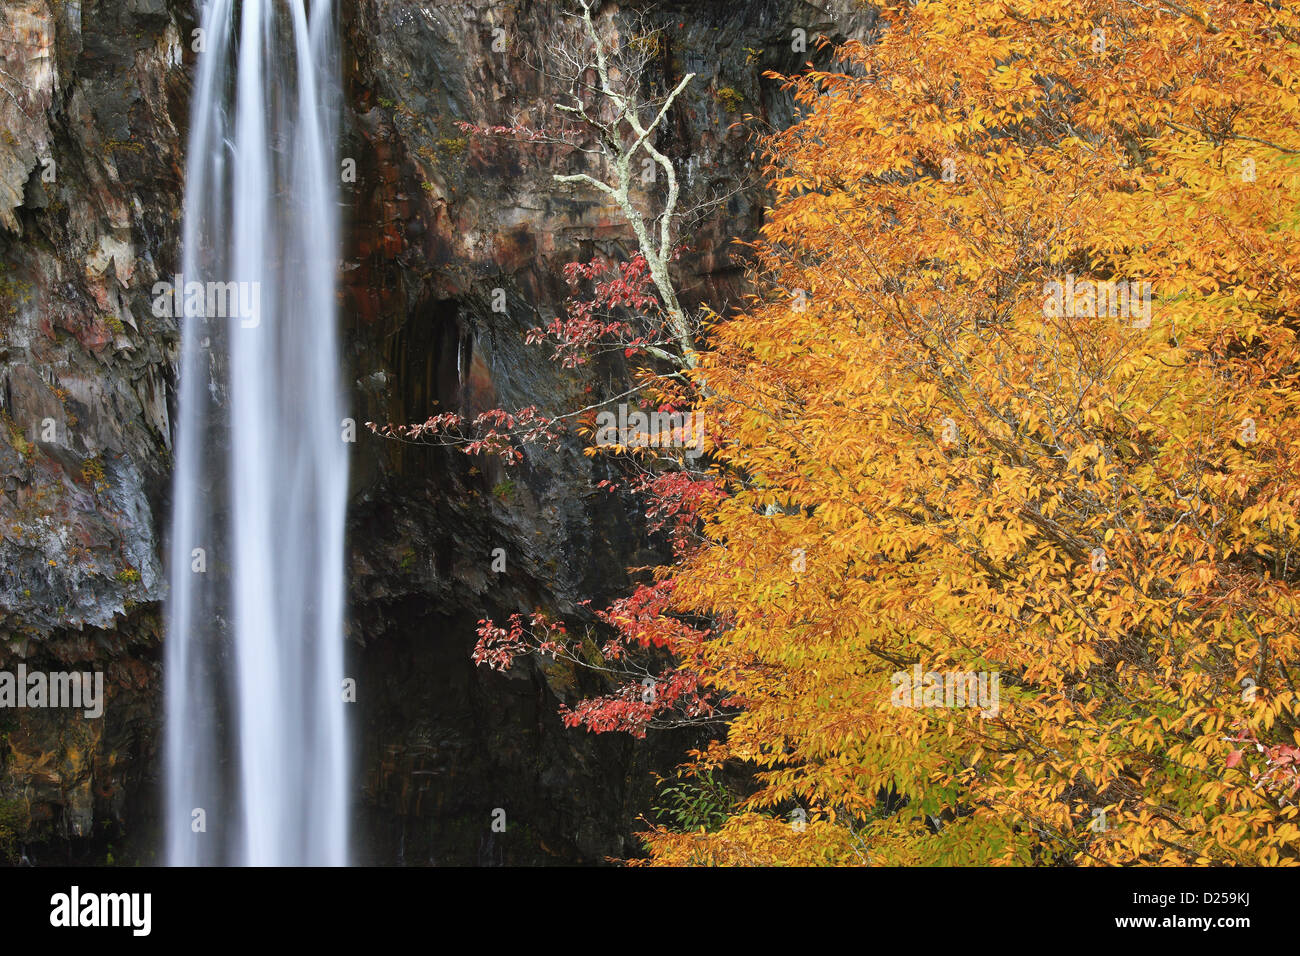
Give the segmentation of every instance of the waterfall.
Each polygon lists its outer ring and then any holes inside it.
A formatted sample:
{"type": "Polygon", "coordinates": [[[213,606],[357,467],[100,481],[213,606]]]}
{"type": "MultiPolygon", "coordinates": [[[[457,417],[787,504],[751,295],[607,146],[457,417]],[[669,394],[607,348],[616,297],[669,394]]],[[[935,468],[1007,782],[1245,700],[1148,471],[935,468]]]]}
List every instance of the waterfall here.
{"type": "Polygon", "coordinates": [[[335,150],[340,105],[333,0],[207,0],[200,14],[200,49],[192,104],[180,275],[173,278],[171,300],[183,318],[171,526],[165,667],[166,709],[166,859],[173,865],[339,865],[347,862],[346,737],[342,697],[344,528],[347,482],[336,326],[339,249],[338,172],[335,150]]]}

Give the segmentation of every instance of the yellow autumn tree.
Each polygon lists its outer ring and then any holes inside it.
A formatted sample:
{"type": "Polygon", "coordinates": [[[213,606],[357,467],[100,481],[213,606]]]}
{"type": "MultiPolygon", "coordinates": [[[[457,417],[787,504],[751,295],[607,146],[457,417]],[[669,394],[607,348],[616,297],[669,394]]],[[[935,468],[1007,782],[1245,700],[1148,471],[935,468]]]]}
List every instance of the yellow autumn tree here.
{"type": "Polygon", "coordinates": [[[758,790],[714,833],[648,832],[654,863],[1293,864],[1300,860],[1297,711],[1300,470],[1300,18],[1292,3],[953,0],[886,5],[872,41],[840,49],[840,69],[790,79],[803,116],[768,143],[774,204],[756,252],[767,290],[739,317],[718,325],[698,371],[717,469],[732,493],[708,512],[708,545],[677,571],[677,610],[721,622],[691,664],[743,711],[699,763],[739,762],[757,770],[758,790]]]}

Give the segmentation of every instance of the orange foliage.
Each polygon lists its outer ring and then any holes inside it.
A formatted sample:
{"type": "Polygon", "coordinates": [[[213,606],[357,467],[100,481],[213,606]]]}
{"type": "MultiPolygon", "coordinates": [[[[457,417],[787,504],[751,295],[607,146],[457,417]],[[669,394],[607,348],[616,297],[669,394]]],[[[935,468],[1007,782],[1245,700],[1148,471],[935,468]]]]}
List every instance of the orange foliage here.
{"type": "Polygon", "coordinates": [[[693,651],[689,665],[744,710],[700,763],[739,761],[758,769],[760,789],[716,833],[649,832],[654,863],[1297,863],[1300,853],[1294,773],[1300,545],[1300,296],[1300,19],[1293,4],[952,0],[888,5],[873,43],[843,49],[844,72],[814,72],[790,81],[805,115],[769,142],[775,203],[757,252],[769,289],[738,318],[719,325],[698,372],[717,470],[732,494],[706,507],[710,544],[677,570],[675,609],[728,622],[693,651]],[[965,707],[935,683],[962,674],[998,697],[965,707]]]}

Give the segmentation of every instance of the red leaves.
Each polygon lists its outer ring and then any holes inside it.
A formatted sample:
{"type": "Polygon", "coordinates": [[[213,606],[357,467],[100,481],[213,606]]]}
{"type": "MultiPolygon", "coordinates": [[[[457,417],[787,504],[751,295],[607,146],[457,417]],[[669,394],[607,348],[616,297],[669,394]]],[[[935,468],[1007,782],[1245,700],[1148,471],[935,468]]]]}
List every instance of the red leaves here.
{"type": "MultiPolygon", "coordinates": [[[[671,580],[637,587],[633,594],[596,613],[598,619],[613,628],[613,635],[600,650],[603,660],[596,668],[623,682],[617,690],[604,696],[583,699],[571,706],[562,703],[559,711],[567,727],[585,726],[592,733],[625,732],[641,738],[651,726],[672,726],[714,717],[718,705],[692,668],[680,664],[657,673],[637,661],[636,650],[661,649],[678,652],[697,646],[708,635],[668,615],[673,586],[671,580]]],[[[585,641],[572,639],[563,624],[553,622],[539,612],[533,612],[526,625],[521,614],[512,615],[504,628],[487,619],[478,621],[478,641],[472,655],[473,662],[504,672],[520,658],[533,652],[585,666],[593,666],[582,646],[585,641]]]]}
{"type": "Polygon", "coordinates": [[[432,416],[424,422],[408,425],[365,423],[371,431],[382,437],[426,444],[458,447],[467,455],[493,454],[502,458],[506,464],[518,464],[523,457],[520,445],[555,442],[562,427],[559,419],[539,414],[535,406],[529,406],[512,413],[498,408],[483,412],[469,422],[455,412],[432,416]]]}
{"type": "Polygon", "coordinates": [[[625,645],[662,648],[674,651],[699,642],[706,634],[667,615],[675,583],[671,578],[648,585],[639,585],[630,596],[618,599],[605,610],[596,612],[598,618],[615,629],[618,635],[601,649],[605,657],[622,657],[625,645]]]}
{"type": "Polygon", "coordinates": [[[668,724],[712,716],[716,712],[714,705],[701,693],[699,677],[684,671],[670,671],[641,683],[629,683],[614,694],[603,697],[585,699],[572,708],[562,705],[559,711],[567,727],[585,726],[590,733],[625,732],[642,739],[654,722],[668,715],[668,724]]]}
{"type": "Polygon", "coordinates": [[[524,654],[528,653],[528,646],[524,639],[524,631],[518,615],[512,615],[508,628],[501,628],[489,619],[479,619],[477,630],[479,638],[471,656],[475,664],[486,664],[489,668],[503,672],[510,669],[516,659],[524,654]]]}
{"type": "Polygon", "coordinates": [[[674,471],[641,476],[634,486],[638,490],[648,493],[649,501],[646,510],[647,526],[652,531],[668,530],[675,557],[680,559],[690,553],[699,544],[693,533],[702,508],[725,496],[715,479],[689,472],[674,471]]]}
{"type": "Polygon", "coordinates": [[[457,429],[464,424],[464,419],[456,413],[444,413],[444,414],[432,416],[424,422],[411,425],[386,424],[382,425],[372,422],[366,422],[366,427],[376,434],[382,437],[416,440],[425,435],[457,429]]]}
{"type": "Polygon", "coordinates": [[[622,351],[626,358],[642,352],[645,346],[664,341],[662,309],[644,256],[637,254],[627,262],[615,264],[613,277],[602,278],[611,272],[609,263],[597,257],[586,263],[572,262],[564,267],[564,278],[575,294],[566,301],[566,317],[555,319],[546,326],[530,329],[525,337],[529,344],[551,340],[555,347],[554,359],[559,359],[566,368],[577,367],[587,363],[603,343],[622,351]],[[591,283],[589,294],[577,296],[577,292],[584,283],[591,283]],[[626,319],[614,314],[618,310],[634,314],[626,319]],[[633,321],[650,327],[638,333],[633,321]]]}
{"type": "MultiPolygon", "coordinates": [[[[1247,770],[1257,789],[1263,789],[1280,797],[1285,802],[1300,795],[1300,747],[1284,744],[1264,745],[1249,729],[1228,740],[1237,743],[1252,745],[1255,752],[1263,757],[1261,769],[1247,770]]],[[[1242,765],[1248,747],[1231,751],[1223,763],[1228,770],[1242,765]]]]}
{"type": "Polygon", "coordinates": [[[516,659],[534,651],[555,657],[567,648],[568,634],[563,624],[551,622],[541,612],[533,612],[529,618],[529,627],[525,627],[520,614],[511,615],[507,627],[502,628],[490,619],[479,619],[477,626],[478,641],[471,656],[475,664],[485,664],[492,669],[504,672],[512,666],[516,659]]]}

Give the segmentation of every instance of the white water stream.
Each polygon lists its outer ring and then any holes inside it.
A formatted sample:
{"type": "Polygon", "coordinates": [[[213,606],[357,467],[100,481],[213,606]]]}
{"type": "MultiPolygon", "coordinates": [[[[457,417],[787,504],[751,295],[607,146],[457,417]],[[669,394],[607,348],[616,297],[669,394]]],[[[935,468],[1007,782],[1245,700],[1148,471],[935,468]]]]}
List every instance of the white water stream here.
{"type": "Polygon", "coordinates": [[[341,429],[336,289],[340,244],[336,139],[340,103],[333,3],[327,0],[206,0],[201,13],[202,40],[192,103],[182,250],[183,326],[171,528],[166,650],[166,859],[169,864],[338,865],[347,862],[347,750],[342,697],[344,528],[348,462],[341,429]]]}

